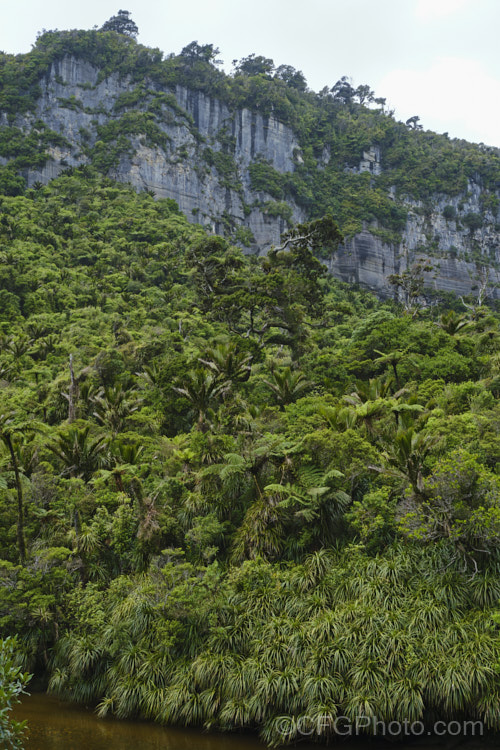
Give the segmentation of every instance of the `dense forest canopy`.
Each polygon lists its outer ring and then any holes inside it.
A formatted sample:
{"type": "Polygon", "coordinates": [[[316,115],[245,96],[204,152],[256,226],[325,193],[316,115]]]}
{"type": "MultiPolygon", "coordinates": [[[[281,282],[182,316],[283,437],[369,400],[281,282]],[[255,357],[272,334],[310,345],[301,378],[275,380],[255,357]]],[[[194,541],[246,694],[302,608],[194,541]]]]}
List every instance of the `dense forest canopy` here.
{"type": "Polygon", "coordinates": [[[311,253],[314,245],[340,241],[332,219],[297,228],[267,258],[247,258],[224,240],[188,223],[173,202],[138,193],[86,169],[68,173],[21,196],[3,197],[0,204],[2,445],[0,619],[3,634],[17,634],[24,668],[50,678],[50,689],[79,700],[98,702],[100,714],[137,715],[184,724],[259,728],[269,743],[282,742],[275,717],[370,711],[383,718],[472,715],[497,728],[499,709],[497,605],[499,594],[499,314],[477,304],[434,307],[401,316],[398,306],[331,279],[311,253]]]}
{"type": "MultiPolygon", "coordinates": [[[[0,629],[3,638],[0,667],[14,683],[24,669],[42,678],[54,693],[97,706],[99,715],[139,716],[165,723],[258,732],[270,746],[300,739],[299,718],[306,717],[316,739],[328,740],[334,728],[321,717],[368,717],[386,721],[481,720],[491,731],[500,729],[500,406],[500,310],[478,290],[462,300],[448,295],[425,307],[418,292],[419,274],[393,283],[409,285],[405,306],[332,279],[321,260],[338,247],[350,218],[362,215],[338,205],[334,181],[345,179],[363,206],[365,176],[299,167],[287,186],[263,164],[252,179],[275,182],[276,193],[285,200],[289,188],[311,196],[311,220],[290,229],[266,257],[245,256],[236,245],[186,220],[175,203],[115,182],[95,165],[69,169],[48,184],[26,188],[17,172],[57,136],[41,128],[12,149],[17,134],[2,130],[2,147],[16,162],[3,167],[0,208],[0,629]]],[[[497,155],[394,121],[368,87],[353,88],[343,79],[326,92],[310,93],[300,72],[254,55],[235,63],[234,76],[224,75],[216,66],[217,48],[196,43],[169,58],[135,43],[133,27],[125,34],[115,29],[43,33],[28,56],[1,56],[2,108],[13,115],[34,105],[39,80],[55,58],[73,53],[141,82],[146,76],[165,85],[185,80],[231,102],[274,111],[300,133],[310,162],[318,158],[316,138],[322,127],[337,165],[371,142],[367,126],[376,127],[399,190],[423,196],[442,185],[459,190],[474,171],[485,181],[498,179],[497,155]]],[[[387,227],[402,220],[394,206],[387,227]]]]}

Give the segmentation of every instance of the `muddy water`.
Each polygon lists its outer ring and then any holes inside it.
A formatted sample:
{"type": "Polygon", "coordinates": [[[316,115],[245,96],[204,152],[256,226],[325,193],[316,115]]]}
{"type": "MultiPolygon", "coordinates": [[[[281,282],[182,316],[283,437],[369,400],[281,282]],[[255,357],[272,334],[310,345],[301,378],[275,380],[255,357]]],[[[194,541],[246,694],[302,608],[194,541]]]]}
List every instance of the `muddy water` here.
{"type": "Polygon", "coordinates": [[[121,721],[114,719],[99,719],[92,710],[79,705],[61,701],[54,697],[43,694],[33,694],[23,700],[21,705],[16,708],[15,718],[28,720],[29,731],[24,745],[26,750],[263,750],[264,746],[252,737],[241,737],[223,734],[210,734],[199,731],[174,728],[165,728],[150,722],[130,721],[121,721]]]}
{"type": "MultiPolygon", "coordinates": [[[[252,736],[233,734],[207,733],[197,730],[162,727],[149,722],[123,721],[112,719],[99,719],[92,710],[80,705],[60,701],[54,697],[39,693],[28,697],[16,708],[15,716],[18,720],[28,719],[29,731],[25,744],[25,750],[264,750],[265,746],[252,736]]],[[[454,737],[440,738],[433,737],[392,743],[355,739],[348,742],[336,743],[336,747],[345,750],[467,750],[492,750],[500,748],[500,738],[495,739],[454,737]]],[[[300,742],[299,750],[318,750],[321,745],[300,742]]]]}

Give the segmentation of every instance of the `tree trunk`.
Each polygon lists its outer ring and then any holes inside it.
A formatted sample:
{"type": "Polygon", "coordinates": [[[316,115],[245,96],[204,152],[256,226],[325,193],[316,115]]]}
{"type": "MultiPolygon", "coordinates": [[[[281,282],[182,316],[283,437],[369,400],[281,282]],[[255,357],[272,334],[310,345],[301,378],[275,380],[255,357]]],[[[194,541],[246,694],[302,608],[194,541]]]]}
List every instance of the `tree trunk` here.
{"type": "Polygon", "coordinates": [[[69,408],[68,411],[68,422],[71,423],[75,420],[76,414],[76,407],[77,385],[75,379],[73,365],[73,356],[74,355],[70,354],[69,359],[70,379],[70,383],[68,395],[69,408]]]}
{"type": "Polygon", "coordinates": [[[18,464],[13,445],[11,435],[7,434],[6,433],[5,438],[10,454],[15,476],[16,489],[17,495],[17,539],[20,564],[24,565],[26,558],[26,547],[24,533],[24,507],[22,489],[18,464]]]}

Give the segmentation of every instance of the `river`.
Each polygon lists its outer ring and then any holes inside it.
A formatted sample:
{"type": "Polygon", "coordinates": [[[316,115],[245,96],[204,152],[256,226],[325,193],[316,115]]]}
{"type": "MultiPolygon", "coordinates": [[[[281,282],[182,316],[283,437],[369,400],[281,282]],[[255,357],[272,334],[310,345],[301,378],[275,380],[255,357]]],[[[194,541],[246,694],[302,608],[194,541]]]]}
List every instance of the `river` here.
{"type": "MultiPolygon", "coordinates": [[[[15,719],[28,721],[29,731],[25,744],[25,750],[264,750],[265,746],[252,735],[209,733],[194,729],[166,728],[149,722],[109,719],[99,719],[91,709],[80,705],[61,701],[55,697],[40,693],[35,693],[23,699],[15,711],[15,719]]],[[[390,743],[357,739],[338,745],[346,750],[361,750],[368,747],[372,750],[433,750],[451,750],[455,748],[462,750],[493,750],[499,747],[498,739],[453,737],[443,738],[422,738],[390,743]]],[[[301,750],[318,750],[322,745],[301,743],[297,747],[301,750]]]]}
{"type": "Polygon", "coordinates": [[[53,696],[36,693],[24,699],[15,711],[15,719],[27,719],[29,728],[28,737],[24,744],[26,750],[263,750],[264,746],[252,737],[213,733],[204,733],[198,730],[162,727],[151,722],[126,720],[122,721],[111,718],[99,719],[93,710],[77,704],[61,701],[53,696]]]}

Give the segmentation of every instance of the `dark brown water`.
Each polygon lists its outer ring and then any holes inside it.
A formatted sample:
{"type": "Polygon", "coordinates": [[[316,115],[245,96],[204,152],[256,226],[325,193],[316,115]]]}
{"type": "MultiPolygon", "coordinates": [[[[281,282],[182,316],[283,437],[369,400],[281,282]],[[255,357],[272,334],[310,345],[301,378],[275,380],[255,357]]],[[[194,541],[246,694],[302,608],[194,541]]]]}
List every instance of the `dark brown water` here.
{"type": "MultiPolygon", "coordinates": [[[[197,730],[166,728],[149,722],[123,721],[112,719],[99,719],[92,710],[83,706],[61,701],[54,697],[39,693],[25,698],[15,711],[15,718],[28,720],[29,731],[25,744],[25,750],[264,750],[265,746],[252,736],[233,734],[207,733],[197,730]]],[[[344,750],[499,750],[500,741],[478,737],[428,737],[415,740],[390,743],[357,739],[335,743],[336,748],[344,750]]],[[[296,746],[300,750],[317,750],[322,746],[305,742],[296,746]]]]}
{"type": "Polygon", "coordinates": [[[99,719],[92,710],[80,705],[61,701],[54,697],[44,694],[33,694],[22,701],[21,705],[16,708],[15,719],[28,721],[29,730],[25,744],[25,750],[263,750],[264,746],[252,737],[206,733],[200,731],[174,728],[165,728],[150,722],[130,721],[121,721],[114,719],[99,719]]]}

